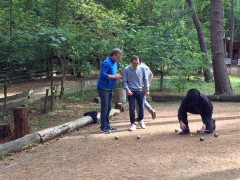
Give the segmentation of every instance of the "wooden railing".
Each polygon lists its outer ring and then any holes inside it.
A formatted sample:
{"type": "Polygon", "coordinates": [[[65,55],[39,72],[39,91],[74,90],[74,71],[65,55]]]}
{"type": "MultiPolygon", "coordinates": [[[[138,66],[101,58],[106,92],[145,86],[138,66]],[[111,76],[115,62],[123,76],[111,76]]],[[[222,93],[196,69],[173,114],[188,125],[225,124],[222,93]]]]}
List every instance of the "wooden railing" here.
{"type": "MultiPolygon", "coordinates": [[[[4,114],[5,113],[7,109],[11,109],[16,107],[28,104],[31,104],[35,102],[45,98],[46,96],[46,90],[52,88],[49,86],[47,86],[45,87],[33,90],[30,89],[30,90],[23,92],[22,93],[10,96],[7,96],[3,98],[0,98],[0,112],[1,110],[4,114]]],[[[89,90],[96,90],[97,80],[86,80],[88,81],[77,82],[69,84],[65,84],[64,89],[65,93],[67,94],[71,93],[84,91],[89,90]]],[[[57,97],[59,96],[61,87],[60,85],[56,85],[55,87],[54,85],[54,96],[57,97]]],[[[50,94],[49,94],[50,96],[52,95],[50,94]]]]}

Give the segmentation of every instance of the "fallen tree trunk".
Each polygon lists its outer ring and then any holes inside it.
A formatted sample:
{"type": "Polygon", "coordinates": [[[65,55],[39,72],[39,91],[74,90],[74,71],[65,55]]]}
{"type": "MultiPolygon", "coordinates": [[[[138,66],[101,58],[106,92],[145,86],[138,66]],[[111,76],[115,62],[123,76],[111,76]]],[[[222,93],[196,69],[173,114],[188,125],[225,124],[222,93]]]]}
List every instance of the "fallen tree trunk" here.
{"type": "Polygon", "coordinates": [[[162,102],[173,101],[181,101],[185,96],[166,95],[160,96],[156,95],[152,95],[152,97],[151,95],[152,101],[162,102]]]}
{"type": "MultiPolygon", "coordinates": [[[[240,95],[211,95],[207,96],[211,101],[228,102],[240,102],[240,95]]],[[[170,95],[162,96],[152,95],[151,98],[152,96],[152,101],[162,102],[175,101],[180,101],[186,96],[170,95]]]]}
{"type": "Polygon", "coordinates": [[[41,139],[38,133],[32,133],[34,134],[30,134],[18,139],[7,143],[1,144],[0,145],[0,157],[1,157],[8,154],[18,151],[26,149],[40,143],[41,139]]]}
{"type": "Polygon", "coordinates": [[[68,131],[70,127],[67,124],[67,123],[60,125],[45,129],[37,132],[40,136],[41,138],[41,142],[45,142],[46,141],[54,138],[68,131]]]}
{"type": "MultiPolygon", "coordinates": [[[[72,131],[89,124],[93,123],[93,120],[91,116],[86,116],[71,122],[60,125],[50,128],[45,129],[32,134],[30,134],[18,139],[7,143],[1,144],[0,145],[0,157],[17,151],[23,150],[30,147],[35,146],[33,145],[38,144],[54,138],[65,132],[72,131]]],[[[120,110],[116,109],[112,109],[110,113],[109,117],[114,116],[120,113],[120,110]]],[[[100,113],[98,113],[97,118],[100,119],[100,113]]]]}
{"type": "Polygon", "coordinates": [[[93,121],[92,117],[88,116],[84,116],[86,117],[83,117],[74,121],[73,121],[69,123],[68,122],[68,127],[69,127],[68,131],[72,131],[84,126],[88,125],[93,123],[93,121]]]}
{"type": "MultiPolygon", "coordinates": [[[[122,112],[118,109],[111,109],[109,116],[109,118],[118,114],[122,112]]],[[[100,119],[100,113],[98,113],[97,118],[99,121],[100,119]]]]}

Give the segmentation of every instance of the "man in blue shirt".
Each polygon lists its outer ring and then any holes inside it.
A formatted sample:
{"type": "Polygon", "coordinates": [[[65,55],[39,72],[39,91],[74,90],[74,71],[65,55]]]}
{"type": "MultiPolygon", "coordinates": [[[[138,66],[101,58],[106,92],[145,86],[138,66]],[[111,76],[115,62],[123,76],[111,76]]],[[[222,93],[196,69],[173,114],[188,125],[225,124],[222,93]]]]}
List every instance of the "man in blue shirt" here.
{"type": "Polygon", "coordinates": [[[109,57],[108,56],[106,60],[104,60],[101,66],[100,74],[98,80],[97,88],[99,96],[101,100],[101,117],[100,115],[101,123],[100,132],[107,133],[109,133],[115,131],[117,129],[110,126],[109,118],[109,114],[111,110],[112,94],[113,89],[115,88],[116,80],[117,80],[121,79],[121,75],[117,73],[118,65],[118,61],[121,59],[122,53],[121,49],[115,48],[111,53],[109,57]]]}

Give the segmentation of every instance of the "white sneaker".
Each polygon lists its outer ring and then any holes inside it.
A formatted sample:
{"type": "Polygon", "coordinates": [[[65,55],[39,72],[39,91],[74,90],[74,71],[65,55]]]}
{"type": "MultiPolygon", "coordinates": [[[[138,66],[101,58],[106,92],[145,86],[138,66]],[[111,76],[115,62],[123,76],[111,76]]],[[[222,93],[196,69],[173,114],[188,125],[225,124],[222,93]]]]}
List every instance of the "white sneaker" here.
{"type": "Polygon", "coordinates": [[[141,128],[144,129],[146,128],[146,126],[143,120],[142,120],[138,122],[141,128]]]}
{"type": "Polygon", "coordinates": [[[136,125],[135,124],[131,124],[131,125],[129,129],[131,131],[135,131],[136,129],[136,125]]]}

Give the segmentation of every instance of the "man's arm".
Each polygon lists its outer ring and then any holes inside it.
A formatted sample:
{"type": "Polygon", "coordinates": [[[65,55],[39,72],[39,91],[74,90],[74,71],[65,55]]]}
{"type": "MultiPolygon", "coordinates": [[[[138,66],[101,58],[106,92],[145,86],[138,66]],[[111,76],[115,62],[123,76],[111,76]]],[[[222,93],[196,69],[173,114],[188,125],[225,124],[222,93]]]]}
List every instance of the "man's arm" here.
{"type": "Polygon", "coordinates": [[[101,68],[100,74],[103,78],[110,79],[120,79],[121,77],[122,76],[118,74],[114,75],[111,75],[107,73],[109,71],[109,67],[110,68],[108,63],[107,62],[103,62],[101,68]]]}
{"type": "Polygon", "coordinates": [[[154,76],[153,75],[152,71],[150,71],[149,82],[150,85],[152,81],[154,76]]]}
{"type": "Polygon", "coordinates": [[[149,93],[149,77],[147,77],[147,74],[145,69],[143,67],[142,69],[143,73],[143,78],[144,88],[146,91],[147,96],[149,93]]]}
{"type": "Polygon", "coordinates": [[[129,88],[127,82],[128,82],[127,75],[127,68],[124,68],[122,76],[122,79],[123,87],[127,93],[129,90],[129,88]]]}
{"type": "Polygon", "coordinates": [[[180,106],[178,110],[178,118],[180,125],[180,127],[182,130],[186,128],[186,125],[182,122],[184,121],[182,121],[186,113],[186,108],[187,102],[185,98],[182,100],[182,101],[180,106]]]}

